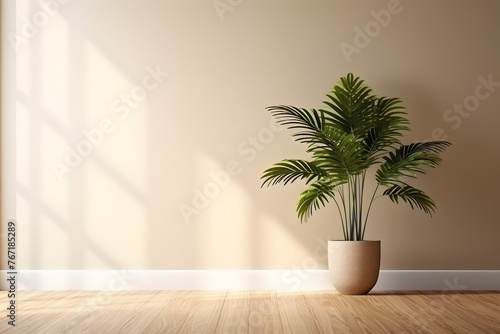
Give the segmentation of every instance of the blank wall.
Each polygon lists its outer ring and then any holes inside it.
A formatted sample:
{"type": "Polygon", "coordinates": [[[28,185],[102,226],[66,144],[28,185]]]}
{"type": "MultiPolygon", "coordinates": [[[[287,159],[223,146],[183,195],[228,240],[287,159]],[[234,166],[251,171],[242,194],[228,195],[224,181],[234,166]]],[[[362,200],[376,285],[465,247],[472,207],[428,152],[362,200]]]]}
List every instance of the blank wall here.
{"type": "MultiPolygon", "coordinates": [[[[439,209],[433,218],[382,197],[376,201],[365,237],[383,240],[382,269],[500,269],[498,202],[500,195],[499,163],[500,83],[499,1],[311,1],[287,0],[265,1],[55,0],[45,7],[37,1],[17,1],[16,21],[2,29],[2,202],[2,226],[5,233],[7,219],[16,219],[18,226],[18,269],[283,269],[292,268],[325,269],[327,265],[323,250],[326,240],[342,238],[339,216],[332,205],[314,214],[308,224],[299,224],[294,205],[303,185],[260,189],[262,171],[281,158],[305,157],[304,148],[292,140],[289,131],[278,128],[264,108],[281,103],[310,108],[320,108],[325,94],[338,79],[350,71],[366,80],[376,94],[403,99],[413,130],[404,140],[409,143],[417,139],[447,139],[454,144],[443,156],[443,165],[414,182],[435,200],[439,209]],[[16,72],[5,69],[15,64],[16,72]],[[12,41],[18,41],[15,53],[12,41]]],[[[12,4],[2,0],[2,16],[13,15],[12,4]]]]}

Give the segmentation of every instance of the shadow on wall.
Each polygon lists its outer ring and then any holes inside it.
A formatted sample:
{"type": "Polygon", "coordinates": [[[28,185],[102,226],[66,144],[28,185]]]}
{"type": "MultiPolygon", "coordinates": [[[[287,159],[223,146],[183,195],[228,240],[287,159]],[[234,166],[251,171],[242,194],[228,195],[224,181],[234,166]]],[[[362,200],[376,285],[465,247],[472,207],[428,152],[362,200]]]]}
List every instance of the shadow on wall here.
{"type": "MultiPolygon", "coordinates": [[[[250,67],[231,68],[220,55],[245,46],[221,23],[212,7],[203,8],[190,4],[176,5],[175,13],[167,23],[160,11],[174,12],[173,4],[122,2],[118,18],[112,2],[68,2],[52,9],[51,15],[37,3],[20,4],[18,22],[23,32],[25,22],[37,28],[19,46],[17,61],[21,70],[18,77],[17,162],[17,209],[23,237],[21,257],[23,269],[178,269],[233,268],[239,266],[274,266],[269,260],[266,247],[281,246],[272,236],[287,234],[289,239],[282,247],[294,244],[302,251],[299,228],[293,210],[289,213],[294,222],[283,226],[274,217],[271,236],[262,236],[269,227],[258,223],[260,201],[253,196],[261,193],[259,177],[264,165],[256,162],[267,155],[265,150],[275,138],[275,126],[265,112],[262,100],[248,101],[249,89],[255,86],[255,82],[235,84],[234,79],[242,75],[253,80],[250,67]],[[201,213],[193,225],[186,222],[178,204],[186,203],[192,207],[199,188],[202,192],[218,191],[211,184],[221,187],[220,193],[205,209],[193,208],[201,213]],[[212,39],[206,41],[185,17],[196,17],[212,39]],[[232,174],[225,190],[225,174],[219,173],[229,169],[232,174]],[[259,241],[266,242],[262,249],[254,250],[259,241]],[[239,105],[244,99],[249,102],[244,106],[239,105]]],[[[262,88],[254,94],[264,94],[264,101],[273,95],[262,88]]],[[[295,195],[287,197],[293,207],[295,195]]]]}
{"type": "MultiPolygon", "coordinates": [[[[291,2],[285,11],[280,2],[246,2],[224,13],[216,10],[211,2],[105,1],[87,0],[63,2],[49,14],[38,2],[18,2],[18,32],[28,34],[18,50],[17,101],[17,219],[21,222],[20,261],[25,269],[274,269],[291,268],[315,250],[318,236],[341,236],[340,224],[322,222],[337,218],[334,208],[322,209],[308,225],[299,224],[295,211],[295,200],[303,186],[260,190],[260,177],[263,170],[282,157],[303,157],[303,148],[293,142],[288,131],[279,132],[264,107],[281,103],[315,108],[336,79],[347,72],[326,71],[334,64],[347,64],[339,45],[343,41],[351,41],[356,32],[351,29],[373,21],[371,4],[361,10],[355,5],[344,13],[336,2],[308,4],[300,1],[291,2]]],[[[462,143],[470,137],[486,150],[492,149],[481,127],[494,125],[476,123],[473,114],[459,130],[449,131],[433,110],[446,110],[455,97],[454,87],[447,89],[447,99],[429,100],[437,94],[417,88],[410,80],[400,86],[392,85],[388,94],[401,97],[409,109],[416,106],[425,108],[421,114],[412,114],[417,129],[437,120],[455,146],[445,158],[445,164],[459,167],[444,179],[434,176],[427,180],[464,192],[465,185],[476,186],[472,180],[460,181],[467,169],[478,171],[474,161],[462,162],[462,143]]],[[[406,73],[409,61],[419,65],[418,58],[400,59],[399,53],[387,54],[386,50],[397,45],[405,58],[405,43],[413,43],[413,53],[419,50],[404,32],[420,32],[416,38],[430,39],[420,28],[399,25],[414,22],[409,10],[394,18],[391,24],[352,60],[352,66],[369,77],[377,77],[381,67],[394,67],[391,73],[395,80],[419,74],[421,67],[406,73]],[[382,62],[375,68],[372,60],[364,60],[367,54],[382,62]]],[[[436,189],[436,197],[446,198],[441,208],[467,207],[467,200],[453,201],[448,190],[436,189]]],[[[418,241],[410,240],[405,246],[418,262],[420,251],[435,252],[439,245],[422,251],[418,241]]],[[[483,218],[492,222],[493,209],[477,197],[471,201],[482,209],[483,218]]],[[[462,214],[458,209],[451,213],[440,211],[442,226],[450,227],[444,220],[462,214]]],[[[426,5],[413,3],[411,9],[422,23],[419,11],[428,13],[426,5]]],[[[498,159],[490,154],[487,167],[490,174],[498,159]]],[[[434,5],[433,17],[450,9],[434,5]]],[[[461,226],[459,239],[466,239],[469,230],[461,226]]],[[[492,99],[484,102],[484,110],[494,110],[492,99]]],[[[482,150],[467,147],[479,161],[482,150]]],[[[387,8],[387,2],[381,0],[374,9],[387,8]]],[[[421,228],[417,239],[426,237],[428,232],[421,228]]],[[[490,185],[486,195],[497,196],[490,185]]],[[[437,173],[450,173],[450,169],[441,168],[437,173]]],[[[428,133],[416,133],[420,139],[428,133]]],[[[455,265],[462,256],[454,256],[455,265]]]]}

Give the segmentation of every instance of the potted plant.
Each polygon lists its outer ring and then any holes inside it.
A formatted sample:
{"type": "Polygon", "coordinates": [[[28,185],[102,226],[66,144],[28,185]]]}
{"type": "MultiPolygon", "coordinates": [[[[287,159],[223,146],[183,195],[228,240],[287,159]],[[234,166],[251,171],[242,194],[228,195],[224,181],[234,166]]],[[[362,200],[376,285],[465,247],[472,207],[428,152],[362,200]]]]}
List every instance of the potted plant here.
{"type": "Polygon", "coordinates": [[[431,215],[436,207],[435,202],[425,193],[407,183],[408,179],[425,172],[424,167],[437,167],[441,161],[439,154],[452,144],[445,141],[417,142],[405,145],[400,142],[404,132],[409,130],[409,122],[398,98],[379,97],[359,78],[349,73],[332,87],[322,109],[306,109],[283,105],[267,107],[280,125],[296,131],[293,135],[295,140],[306,145],[313,159],[284,159],[263,172],[263,186],[292,183],[298,180],[305,180],[307,187],[298,197],[297,212],[301,222],[307,221],[313,211],[325,206],[332,199],[339,211],[343,234],[343,241],[328,240],[329,255],[328,259],[330,274],[334,287],[342,294],[367,294],[377,282],[380,266],[380,241],[368,241],[364,239],[369,214],[377,195],[386,196],[395,203],[404,202],[431,215]],[[375,184],[369,191],[366,183],[370,167],[377,168],[374,174],[375,184]]]}

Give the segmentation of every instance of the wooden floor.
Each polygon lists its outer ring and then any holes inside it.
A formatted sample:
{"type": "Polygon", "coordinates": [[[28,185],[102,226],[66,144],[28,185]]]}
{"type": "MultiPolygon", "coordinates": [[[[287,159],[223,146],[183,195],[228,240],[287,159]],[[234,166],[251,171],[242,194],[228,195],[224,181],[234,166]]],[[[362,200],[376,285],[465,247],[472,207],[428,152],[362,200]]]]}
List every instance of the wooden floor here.
{"type": "Polygon", "coordinates": [[[500,333],[500,291],[472,291],[443,293],[439,291],[383,291],[373,292],[366,296],[342,296],[334,291],[310,292],[239,291],[17,291],[15,328],[6,323],[9,319],[4,315],[9,301],[6,292],[0,298],[3,311],[0,326],[0,333],[204,333],[301,333],[399,333],[500,333]]]}

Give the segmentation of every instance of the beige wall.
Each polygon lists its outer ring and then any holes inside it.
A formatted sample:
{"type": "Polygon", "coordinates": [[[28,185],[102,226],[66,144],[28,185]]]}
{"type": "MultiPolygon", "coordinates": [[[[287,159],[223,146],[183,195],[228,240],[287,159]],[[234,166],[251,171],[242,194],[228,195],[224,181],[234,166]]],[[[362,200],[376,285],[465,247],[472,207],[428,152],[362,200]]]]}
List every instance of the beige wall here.
{"type": "MultiPolygon", "coordinates": [[[[376,201],[365,237],[383,240],[383,269],[500,269],[498,201],[500,197],[499,163],[500,83],[499,1],[326,1],[263,1],[55,0],[44,10],[37,1],[17,1],[18,55],[7,41],[1,50],[4,62],[17,61],[17,79],[2,72],[3,102],[2,142],[12,143],[3,153],[2,228],[13,215],[18,223],[18,269],[283,269],[295,267],[327,268],[322,249],[327,239],[341,238],[339,219],[333,206],[320,211],[306,224],[300,224],[295,213],[295,200],[303,185],[259,189],[262,170],[281,158],[304,156],[303,148],[273,124],[264,107],[278,103],[318,108],[330,86],[349,71],[365,79],[377,94],[401,98],[407,107],[413,130],[407,141],[445,136],[455,145],[443,155],[444,164],[416,182],[439,204],[434,218],[383,198],[376,201]],[[462,115],[447,109],[469,102],[462,115]],[[16,120],[5,106],[9,103],[16,106],[16,120]],[[494,83],[490,88],[480,82],[490,78],[494,83]],[[79,161],[72,150],[85,155],[79,161]],[[368,28],[368,37],[358,34],[368,28]]],[[[4,41],[10,31],[2,30],[4,41]]]]}

